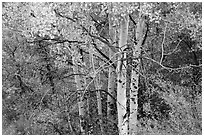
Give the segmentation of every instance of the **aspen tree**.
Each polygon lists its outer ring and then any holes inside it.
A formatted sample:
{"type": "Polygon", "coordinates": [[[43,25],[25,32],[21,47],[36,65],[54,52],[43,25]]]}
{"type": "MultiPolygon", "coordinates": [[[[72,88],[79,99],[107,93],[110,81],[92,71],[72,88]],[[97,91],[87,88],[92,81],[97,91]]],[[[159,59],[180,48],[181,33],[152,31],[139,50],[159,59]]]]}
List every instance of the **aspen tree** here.
{"type": "Polygon", "coordinates": [[[139,18],[139,20],[136,27],[136,36],[137,46],[136,44],[133,48],[133,56],[134,60],[132,62],[132,69],[131,82],[130,99],[130,115],[129,119],[130,123],[129,128],[130,134],[133,134],[137,131],[135,131],[137,128],[137,119],[138,99],[139,80],[139,73],[140,65],[140,61],[139,57],[141,53],[141,48],[143,41],[145,29],[146,27],[145,20],[144,16],[140,15],[139,18]]]}
{"type": "MultiPolygon", "coordinates": [[[[78,75],[75,75],[75,78],[76,88],[78,92],[78,107],[79,111],[80,123],[80,131],[82,135],[85,135],[85,127],[84,114],[85,116],[84,109],[84,104],[82,96],[83,94],[82,92],[84,88],[83,83],[84,85],[83,80],[85,80],[78,75]]],[[[79,73],[83,72],[82,68],[79,67],[78,64],[74,64],[73,67],[73,72],[76,74],[81,74],[79,73]]],[[[77,49],[75,49],[76,54],[78,55],[79,53],[77,49]]],[[[73,62],[75,62],[75,58],[72,58],[73,62]]]]}
{"type": "MultiPolygon", "coordinates": [[[[115,92],[116,84],[116,72],[115,68],[112,67],[112,65],[109,66],[108,83],[108,93],[111,95],[107,95],[107,116],[108,120],[113,121],[117,120],[115,119],[117,118],[113,115],[116,113],[115,102],[114,98],[116,98],[116,90],[115,92]]],[[[109,28],[110,44],[111,42],[113,47],[116,47],[116,44],[112,44],[115,43],[116,43],[116,28],[113,27],[113,17],[110,12],[109,17],[109,28]]],[[[115,62],[116,58],[115,56],[114,58],[114,54],[115,54],[112,49],[109,48],[109,60],[110,58],[112,62],[115,62]]],[[[111,7],[110,11],[112,9],[111,7]]],[[[112,8],[112,5],[111,6],[112,8]]]]}
{"type": "Polygon", "coordinates": [[[122,135],[127,135],[128,133],[128,115],[126,109],[126,104],[127,100],[126,95],[126,64],[127,66],[126,60],[123,59],[127,57],[126,56],[125,50],[127,46],[128,32],[129,21],[129,17],[126,15],[127,16],[122,16],[122,19],[120,23],[120,29],[119,44],[119,48],[121,52],[118,57],[117,72],[117,102],[118,120],[118,126],[119,134],[122,135]]]}

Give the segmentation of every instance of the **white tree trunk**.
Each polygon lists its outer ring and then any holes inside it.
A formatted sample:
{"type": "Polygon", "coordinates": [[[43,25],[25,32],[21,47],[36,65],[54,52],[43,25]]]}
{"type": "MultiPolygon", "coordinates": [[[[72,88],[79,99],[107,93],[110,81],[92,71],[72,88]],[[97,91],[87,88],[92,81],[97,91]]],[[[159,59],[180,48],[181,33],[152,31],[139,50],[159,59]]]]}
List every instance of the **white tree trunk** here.
{"type": "Polygon", "coordinates": [[[130,117],[129,119],[130,123],[129,128],[130,134],[136,134],[137,132],[137,118],[138,102],[137,103],[138,99],[139,79],[139,72],[138,74],[140,67],[140,61],[139,57],[141,52],[141,48],[144,36],[145,22],[145,21],[144,17],[140,17],[140,18],[137,25],[136,32],[136,36],[137,44],[133,49],[133,56],[134,60],[132,62],[132,66],[133,66],[132,70],[131,81],[130,100],[130,117]]]}
{"type": "MultiPolygon", "coordinates": [[[[80,131],[83,136],[85,133],[85,126],[84,122],[85,124],[84,117],[84,103],[82,99],[82,93],[84,88],[83,85],[83,78],[80,77],[80,75],[75,75],[75,78],[76,88],[78,92],[78,106],[80,121],[80,131]]],[[[78,64],[74,64],[73,67],[73,72],[76,74],[81,74],[79,73],[83,72],[80,67],[76,65],[78,64]]],[[[73,62],[75,62],[74,58],[73,57],[73,62]]],[[[80,54],[77,52],[76,52],[76,53],[80,54]]]]}
{"type": "MultiPolygon", "coordinates": [[[[111,95],[107,95],[107,116],[108,120],[113,121],[115,121],[116,117],[114,115],[116,112],[115,102],[114,98],[116,98],[116,90],[115,92],[116,84],[116,71],[110,63],[109,65],[111,66],[109,66],[108,83],[108,93],[111,95]]],[[[113,28],[113,21],[111,19],[111,14],[109,14],[109,30],[110,40],[111,38],[110,42],[113,43],[116,41],[116,30],[117,29],[113,28]]],[[[115,62],[116,58],[115,56],[114,58],[114,52],[109,47],[109,59],[113,62],[115,62]]],[[[112,44],[113,47],[116,47],[116,44],[112,44]]]]}
{"type": "Polygon", "coordinates": [[[122,18],[120,26],[120,31],[119,44],[119,48],[123,53],[118,55],[117,73],[117,102],[118,120],[118,124],[119,134],[122,135],[127,135],[128,133],[128,127],[129,123],[128,118],[128,114],[126,110],[126,104],[127,100],[126,95],[126,60],[122,60],[125,58],[126,58],[126,53],[124,53],[125,48],[126,50],[127,44],[128,32],[129,20],[128,16],[126,16],[122,18]]]}
{"type": "Polygon", "coordinates": [[[97,100],[98,114],[99,118],[100,130],[102,131],[100,131],[102,135],[104,134],[103,121],[102,108],[101,95],[99,87],[99,82],[98,77],[96,77],[94,83],[95,81],[95,84],[97,92],[96,91],[97,100]]]}

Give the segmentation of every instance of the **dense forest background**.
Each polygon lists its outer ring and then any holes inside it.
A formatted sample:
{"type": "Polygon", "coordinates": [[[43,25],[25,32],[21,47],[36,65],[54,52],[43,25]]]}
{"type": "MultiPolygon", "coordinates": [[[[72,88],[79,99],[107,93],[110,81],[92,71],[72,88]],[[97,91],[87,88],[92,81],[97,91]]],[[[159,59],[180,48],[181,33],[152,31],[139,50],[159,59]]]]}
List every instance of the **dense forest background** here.
{"type": "Polygon", "coordinates": [[[140,135],[149,134],[202,134],[202,27],[202,3],[182,3],[178,2],[170,3],[161,2],[157,3],[128,3],[85,3],[81,2],[77,3],[26,3],[20,2],[16,3],[6,2],[2,4],[2,134],[39,135],[77,135],[81,134],[92,135],[101,135],[136,134],[140,135]]]}

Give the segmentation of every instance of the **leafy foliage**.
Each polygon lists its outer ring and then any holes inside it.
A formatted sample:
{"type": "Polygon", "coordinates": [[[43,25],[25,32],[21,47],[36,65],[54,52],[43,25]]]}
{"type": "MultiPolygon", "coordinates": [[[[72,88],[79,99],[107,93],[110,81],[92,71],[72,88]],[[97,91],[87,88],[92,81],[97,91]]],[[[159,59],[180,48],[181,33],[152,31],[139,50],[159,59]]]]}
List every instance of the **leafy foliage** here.
{"type": "MultiPolygon", "coordinates": [[[[202,84],[201,66],[202,58],[202,22],[202,3],[167,3],[163,2],[159,3],[137,3],[133,2],[117,3],[100,3],[102,2],[93,3],[89,2],[85,3],[25,3],[21,2],[19,3],[3,2],[2,7],[2,86],[2,128],[3,134],[24,134],[31,135],[36,134],[45,135],[80,134],[80,117],[78,114],[78,97],[74,79],[74,75],[84,76],[85,86],[83,97],[85,111],[84,124],[86,134],[100,134],[99,118],[97,110],[97,99],[96,94],[97,90],[93,82],[97,73],[100,77],[99,84],[102,101],[103,125],[105,128],[105,134],[118,134],[117,119],[117,112],[114,116],[116,121],[112,121],[107,118],[107,96],[111,96],[107,93],[108,77],[108,67],[112,66],[114,69],[117,62],[111,62],[108,53],[109,48],[115,52],[115,56],[120,53],[120,49],[111,46],[111,38],[109,34],[109,24],[108,15],[112,14],[113,25],[116,30],[116,34],[119,34],[119,24],[123,16],[128,15],[130,17],[128,45],[132,45],[136,44],[134,30],[140,14],[146,15],[149,27],[146,40],[142,48],[140,77],[138,99],[138,123],[135,134],[201,134],[202,126],[201,104],[202,84]],[[92,72],[92,68],[89,57],[89,51],[91,48],[94,58],[94,66],[97,72],[92,72]],[[84,72],[77,74],[73,73],[73,66],[77,66],[84,69],[84,72]]],[[[118,44],[118,35],[114,43],[118,44]]]]}

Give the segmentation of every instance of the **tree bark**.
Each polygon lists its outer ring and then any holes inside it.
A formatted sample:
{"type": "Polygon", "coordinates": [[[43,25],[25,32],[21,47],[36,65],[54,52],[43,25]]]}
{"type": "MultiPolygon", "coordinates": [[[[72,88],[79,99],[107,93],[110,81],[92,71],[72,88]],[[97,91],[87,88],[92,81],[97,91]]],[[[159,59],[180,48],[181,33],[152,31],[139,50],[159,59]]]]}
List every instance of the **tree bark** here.
{"type": "Polygon", "coordinates": [[[102,109],[101,94],[99,88],[99,81],[97,75],[96,78],[94,82],[95,82],[95,84],[97,92],[96,91],[97,99],[97,103],[98,111],[99,121],[101,134],[103,135],[104,133],[103,120],[102,109]]]}
{"type": "MultiPolygon", "coordinates": [[[[82,92],[84,88],[83,85],[83,80],[79,75],[75,75],[75,78],[76,88],[78,92],[78,107],[79,111],[80,123],[80,131],[82,135],[85,135],[85,125],[84,114],[85,116],[84,109],[84,103],[82,99],[83,92],[82,94],[82,92]]],[[[73,70],[75,74],[80,74],[82,71],[77,64],[74,64],[73,66],[73,70]]],[[[79,52],[75,52],[78,53],[79,55],[79,52]]],[[[73,62],[75,62],[74,59],[73,62]]]]}
{"type": "MultiPolygon", "coordinates": [[[[110,64],[109,66],[108,83],[108,93],[111,95],[107,95],[107,117],[109,121],[116,121],[116,101],[115,103],[116,95],[116,90],[115,92],[116,84],[116,71],[114,67],[110,64]]],[[[113,43],[116,41],[116,31],[114,27],[113,28],[113,23],[111,19],[111,14],[109,14],[109,30],[110,42],[113,43]]],[[[115,56],[114,58],[114,53],[110,48],[109,51],[109,59],[113,62],[115,62],[116,58],[115,56]]],[[[112,46],[116,47],[116,44],[112,44],[112,46]]],[[[114,127],[114,125],[112,122],[111,127],[114,127]]],[[[110,130],[112,130],[111,128],[110,130]]]]}
{"type": "Polygon", "coordinates": [[[104,134],[103,122],[102,118],[103,120],[102,109],[101,94],[99,88],[100,90],[99,85],[99,78],[98,80],[99,75],[97,73],[95,69],[94,60],[93,54],[94,50],[93,52],[93,48],[91,45],[89,50],[90,58],[90,63],[92,66],[92,68],[94,76],[94,84],[96,89],[97,103],[98,112],[99,120],[100,130],[101,134],[104,134]]]}
{"type": "Polygon", "coordinates": [[[132,60],[132,69],[131,82],[130,99],[130,117],[129,119],[130,123],[129,128],[130,134],[136,134],[137,132],[137,119],[138,101],[138,97],[139,81],[139,77],[140,61],[141,47],[143,43],[144,34],[145,26],[145,18],[141,16],[138,18],[140,18],[137,24],[136,32],[136,36],[137,46],[136,44],[133,48],[133,56],[134,60],[132,60]]]}
{"type": "Polygon", "coordinates": [[[126,110],[126,104],[127,100],[126,95],[126,69],[127,61],[123,59],[126,58],[126,53],[124,52],[127,46],[128,30],[129,23],[129,19],[128,16],[124,16],[121,21],[120,28],[119,46],[119,48],[122,53],[118,55],[117,73],[117,102],[118,120],[118,126],[119,134],[122,135],[127,135],[128,133],[128,127],[129,123],[128,119],[129,115],[126,110]]]}

